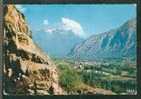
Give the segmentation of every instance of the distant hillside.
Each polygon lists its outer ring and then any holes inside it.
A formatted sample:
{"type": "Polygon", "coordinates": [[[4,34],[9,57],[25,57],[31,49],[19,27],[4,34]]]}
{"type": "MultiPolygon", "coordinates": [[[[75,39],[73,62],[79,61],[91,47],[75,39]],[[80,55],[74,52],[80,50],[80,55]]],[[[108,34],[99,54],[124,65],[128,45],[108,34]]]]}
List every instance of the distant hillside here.
{"type": "Polygon", "coordinates": [[[74,46],[84,40],[78,36],[77,36],[73,33],[71,32],[73,31],[67,31],[59,30],[59,29],[52,32],[54,33],[45,33],[44,31],[40,31],[40,33],[37,32],[35,35],[33,35],[34,42],[35,40],[39,46],[46,52],[51,56],[59,57],[63,57],[66,56],[73,47],[74,46]]]}
{"type": "Polygon", "coordinates": [[[70,57],[81,59],[88,59],[105,58],[115,58],[128,57],[132,56],[135,57],[136,55],[136,22],[135,18],[124,23],[123,25],[116,29],[108,31],[108,32],[103,33],[96,35],[94,35],[89,38],[83,42],[78,45],[75,46],[68,55],[70,57]]]}

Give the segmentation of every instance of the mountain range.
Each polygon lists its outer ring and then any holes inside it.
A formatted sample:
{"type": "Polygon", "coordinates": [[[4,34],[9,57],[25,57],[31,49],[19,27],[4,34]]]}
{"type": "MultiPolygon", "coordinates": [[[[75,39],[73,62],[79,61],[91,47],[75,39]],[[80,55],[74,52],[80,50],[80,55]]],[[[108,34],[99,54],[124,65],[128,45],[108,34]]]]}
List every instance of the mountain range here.
{"type": "Polygon", "coordinates": [[[48,31],[44,31],[42,30],[33,34],[33,40],[50,56],[61,58],[67,57],[77,59],[89,59],[94,60],[92,59],[107,58],[115,58],[132,57],[136,57],[136,19],[134,18],[129,20],[128,20],[120,26],[118,28],[110,30],[106,32],[93,35],[88,38],[84,38],[80,37],[79,36],[74,34],[73,31],[69,30],[68,31],[58,28],[54,29],[51,33],[48,31]]]}
{"type": "Polygon", "coordinates": [[[51,56],[56,57],[57,57],[61,58],[66,56],[70,51],[71,48],[72,50],[73,46],[76,46],[74,45],[78,44],[84,40],[84,39],[74,34],[71,30],[67,31],[65,31],[61,29],[57,29],[55,30],[51,33],[42,31],[39,32],[41,33],[37,32],[35,33],[37,34],[33,35],[33,37],[34,41],[48,54],[51,56]]]}
{"type": "Polygon", "coordinates": [[[131,57],[135,57],[136,55],[136,20],[134,19],[130,19],[132,20],[129,20],[116,29],[111,30],[107,32],[98,34],[96,35],[91,36],[87,39],[79,44],[78,44],[73,48],[71,50],[67,57],[69,57],[77,59],[92,59],[109,58],[116,58],[131,57]]]}

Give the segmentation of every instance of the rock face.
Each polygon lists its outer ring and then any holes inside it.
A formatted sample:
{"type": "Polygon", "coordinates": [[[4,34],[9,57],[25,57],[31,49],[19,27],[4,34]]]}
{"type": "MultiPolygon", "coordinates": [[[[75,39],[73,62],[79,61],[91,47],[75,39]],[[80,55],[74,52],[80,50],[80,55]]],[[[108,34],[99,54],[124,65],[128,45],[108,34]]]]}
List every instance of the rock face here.
{"type": "Polygon", "coordinates": [[[106,58],[114,58],[131,57],[135,57],[136,55],[136,20],[134,19],[128,21],[118,28],[107,32],[96,35],[94,35],[89,38],[83,42],[78,45],[75,46],[69,54],[69,56],[74,57],[72,58],[83,59],[89,59],[106,58]]]}
{"type": "Polygon", "coordinates": [[[24,15],[16,9],[16,7],[12,5],[7,5],[9,6],[5,6],[4,11],[4,46],[5,58],[5,62],[3,70],[4,72],[4,85],[3,83],[4,89],[4,93],[7,94],[35,94],[39,95],[52,94],[58,95],[59,94],[63,94],[63,92],[60,86],[59,87],[58,76],[58,72],[56,67],[47,55],[41,51],[41,50],[32,40],[32,34],[26,23],[24,15]]]}

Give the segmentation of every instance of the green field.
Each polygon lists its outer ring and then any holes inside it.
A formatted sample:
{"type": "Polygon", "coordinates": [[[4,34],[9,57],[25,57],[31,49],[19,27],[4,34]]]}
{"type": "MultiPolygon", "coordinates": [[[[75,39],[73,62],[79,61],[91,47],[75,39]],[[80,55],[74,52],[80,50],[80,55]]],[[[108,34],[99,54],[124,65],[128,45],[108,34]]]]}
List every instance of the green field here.
{"type": "Polygon", "coordinates": [[[112,92],[120,95],[121,94],[129,94],[133,95],[136,94],[136,65],[135,61],[131,59],[129,60],[119,60],[121,59],[113,60],[109,60],[91,61],[84,60],[82,61],[78,60],[64,59],[54,59],[55,64],[57,65],[60,71],[60,83],[65,90],[67,90],[67,92],[71,92],[75,91],[80,88],[80,90],[82,86],[81,87],[77,85],[84,85],[83,86],[83,87],[88,85],[89,86],[93,88],[101,88],[107,90],[111,90],[112,92]]]}

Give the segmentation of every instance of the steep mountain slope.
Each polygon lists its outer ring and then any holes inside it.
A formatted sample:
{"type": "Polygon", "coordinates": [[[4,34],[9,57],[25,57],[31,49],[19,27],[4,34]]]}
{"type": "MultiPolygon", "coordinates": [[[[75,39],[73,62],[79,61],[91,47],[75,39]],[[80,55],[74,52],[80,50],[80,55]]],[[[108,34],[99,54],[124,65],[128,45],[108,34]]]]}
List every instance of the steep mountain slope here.
{"type": "Polygon", "coordinates": [[[3,84],[4,94],[37,94],[41,95],[46,94],[63,94],[63,92],[60,86],[59,87],[58,75],[58,71],[56,67],[47,55],[43,53],[40,49],[33,41],[31,32],[26,23],[24,15],[16,9],[16,7],[12,5],[9,5],[4,7],[4,45],[5,59],[5,63],[3,68],[4,74],[4,82],[3,84]]]}
{"type": "Polygon", "coordinates": [[[74,58],[87,59],[104,58],[116,58],[127,57],[134,56],[135,58],[136,52],[136,23],[135,19],[132,19],[125,23],[120,27],[116,29],[112,30],[111,31],[92,36],[80,44],[75,46],[71,51],[68,56],[70,56],[74,58]]]}
{"type": "Polygon", "coordinates": [[[70,49],[72,49],[74,45],[75,45],[81,42],[82,40],[83,42],[83,38],[81,38],[78,36],[77,36],[73,33],[71,32],[73,31],[66,31],[57,29],[55,30],[51,33],[46,32],[42,31],[41,30],[39,34],[37,31],[37,34],[36,32],[34,36],[33,34],[33,38],[35,42],[36,41],[42,49],[50,55],[53,56],[59,57],[63,57],[67,55],[68,52],[69,54],[70,49]],[[47,43],[44,43],[45,42],[47,43]]]}

